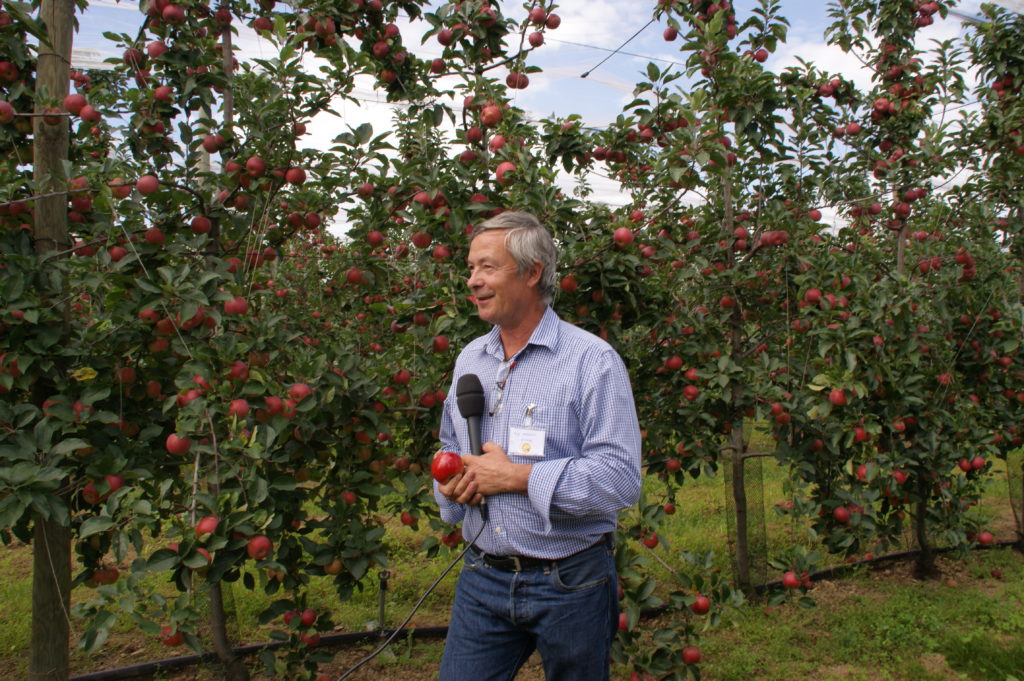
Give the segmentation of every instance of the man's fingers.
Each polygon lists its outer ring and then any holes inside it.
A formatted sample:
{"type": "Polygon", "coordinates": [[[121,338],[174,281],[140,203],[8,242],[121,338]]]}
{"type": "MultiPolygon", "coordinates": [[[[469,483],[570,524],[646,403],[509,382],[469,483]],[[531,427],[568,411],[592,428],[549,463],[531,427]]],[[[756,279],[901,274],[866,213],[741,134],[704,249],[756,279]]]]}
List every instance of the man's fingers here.
{"type": "Polygon", "coordinates": [[[478,483],[471,479],[464,489],[458,495],[456,499],[457,503],[466,504],[472,503],[473,497],[479,497],[478,490],[478,483]]]}

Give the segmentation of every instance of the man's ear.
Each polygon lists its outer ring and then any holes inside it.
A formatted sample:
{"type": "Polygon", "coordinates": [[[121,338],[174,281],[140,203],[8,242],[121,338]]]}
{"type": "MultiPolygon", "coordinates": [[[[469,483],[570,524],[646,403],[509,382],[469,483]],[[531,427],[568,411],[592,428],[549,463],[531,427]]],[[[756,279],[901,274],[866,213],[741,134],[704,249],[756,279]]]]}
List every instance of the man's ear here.
{"type": "Polygon", "coordinates": [[[535,260],[527,274],[527,282],[530,287],[538,286],[543,272],[543,266],[540,261],[535,260]]]}

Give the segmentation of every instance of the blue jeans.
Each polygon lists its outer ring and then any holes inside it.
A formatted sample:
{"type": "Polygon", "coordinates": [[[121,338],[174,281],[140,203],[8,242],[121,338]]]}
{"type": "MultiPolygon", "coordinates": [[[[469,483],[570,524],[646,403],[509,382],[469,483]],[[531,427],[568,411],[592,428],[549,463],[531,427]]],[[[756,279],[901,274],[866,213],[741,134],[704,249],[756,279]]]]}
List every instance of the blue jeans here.
{"type": "Polygon", "coordinates": [[[511,681],[536,648],[540,653],[547,681],[608,681],[611,643],[618,627],[617,582],[613,551],[604,541],[579,553],[547,565],[516,572],[504,571],[487,566],[473,547],[468,550],[459,579],[438,681],[511,681]]]}

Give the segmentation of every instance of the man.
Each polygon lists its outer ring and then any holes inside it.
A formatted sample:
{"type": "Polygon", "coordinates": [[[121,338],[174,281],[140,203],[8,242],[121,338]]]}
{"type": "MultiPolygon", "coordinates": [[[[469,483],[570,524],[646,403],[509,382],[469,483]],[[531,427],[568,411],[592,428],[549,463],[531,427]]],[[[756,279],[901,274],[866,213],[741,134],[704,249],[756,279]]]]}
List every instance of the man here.
{"type": "Polygon", "coordinates": [[[558,318],[549,306],[556,282],[556,247],[547,229],[531,214],[507,211],[476,227],[470,240],[468,282],[481,318],[495,325],[491,332],[469,343],[456,362],[452,387],[445,403],[440,434],[443,450],[464,453],[465,472],[434,488],[444,521],[463,523],[463,536],[471,542],[459,580],[440,673],[441,681],[509,681],[536,648],[540,653],[547,681],[597,681],[608,678],[610,646],[618,624],[617,581],[611,540],[619,510],[637,503],[640,490],[640,433],[627,372],[618,354],[604,341],[558,318]],[[454,386],[464,374],[477,374],[485,389],[485,409],[481,422],[482,456],[471,456],[466,421],[458,413],[454,386]]]}

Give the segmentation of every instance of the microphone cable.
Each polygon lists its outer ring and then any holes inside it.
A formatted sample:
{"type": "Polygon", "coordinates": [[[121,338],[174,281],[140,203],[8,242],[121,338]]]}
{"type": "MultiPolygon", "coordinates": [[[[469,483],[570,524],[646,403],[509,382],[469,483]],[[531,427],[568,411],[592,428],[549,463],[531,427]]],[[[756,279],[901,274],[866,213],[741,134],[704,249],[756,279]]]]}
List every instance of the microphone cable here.
{"type": "Polygon", "coordinates": [[[403,622],[395,628],[385,641],[381,643],[378,647],[338,677],[337,681],[342,681],[385,650],[406,626],[425,600],[463,557],[469,549],[477,540],[482,533],[486,525],[487,516],[486,509],[481,509],[484,521],[475,536],[451,562],[425,591],[413,606],[411,610],[403,622]]]}

